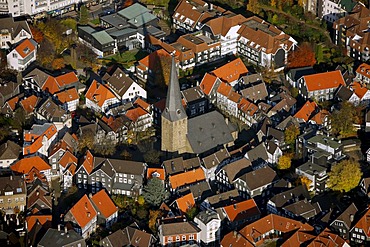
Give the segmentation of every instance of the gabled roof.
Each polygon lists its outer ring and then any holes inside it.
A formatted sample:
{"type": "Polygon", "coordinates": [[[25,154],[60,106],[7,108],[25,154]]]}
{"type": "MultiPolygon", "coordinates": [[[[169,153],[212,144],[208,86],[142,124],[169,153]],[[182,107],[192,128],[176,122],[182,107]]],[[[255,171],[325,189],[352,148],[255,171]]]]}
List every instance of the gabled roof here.
{"type": "Polygon", "coordinates": [[[67,168],[68,165],[73,164],[77,164],[78,161],[76,157],[68,150],[63,154],[63,156],[61,158],[58,163],[64,168],[67,168]]]}
{"type": "Polygon", "coordinates": [[[56,77],[49,75],[42,87],[43,90],[47,90],[49,93],[53,94],[59,91],[64,88],[68,87],[70,85],[79,81],[75,73],[74,72],[70,72],[68,73],[62,74],[56,77]]]}
{"type": "Polygon", "coordinates": [[[205,175],[202,169],[201,168],[197,168],[190,171],[181,173],[176,175],[173,175],[169,177],[169,181],[172,189],[176,189],[177,188],[185,185],[190,184],[204,180],[205,180],[205,175]]]}
{"type": "Polygon", "coordinates": [[[29,114],[33,112],[39,100],[38,96],[32,95],[31,96],[20,101],[20,104],[23,108],[27,114],[29,114]]]}
{"type": "Polygon", "coordinates": [[[254,217],[259,217],[261,213],[254,199],[251,199],[236,203],[232,205],[227,206],[223,208],[223,209],[227,216],[229,221],[231,222],[238,221],[254,217]]]}
{"type": "Polygon", "coordinates": [[[352,229],[351,231],[353,231],[353,228],[355,228],[362,229],[365,235],[369,238],[370,236],[370,209],[367,209],[367,210],[357,222],[352,229]]]}
{"type": "Polygon", "coordinates": [[[318,235],[312,242],[307,245],[307,247],[319,247],[323,246],[328,247],[345,246],[346,245],[346,241],[343,238],[336,234],[329,231],[331,230],[328,229],[326,229],[318,235]]]}
{"type": "Polygon", "coordinates": [[[80,99],[79,98],[78,93],[75,87],[72,87],[72,88],[62,91],[56,94],[56,96],[61,103],[65,103],[80,99]]]}
{"type": "Polygon", "coordinates": [[[102,190],[101,190],[92,196],[91,200],[95,206],[98,211],[100,212],[103,217],[107,219],[119,210],[117,208],[116,206],[110,197],[104,189],[102,190]]]}
{"type": "Polygon", "coordinates": [[[36,224],[41,224],[41,225],[46,227],[49,228],[51,227],[52,219],[52,215],[32,215],[26,217],[27,226],[27,230],[29,233],[36,224]]]}
{"type": "Polygon", "coordinates": [[[347,209],[346,210],[342,212],[342,214],[337,217],[331,224],[331,225],[336,224],[333,222],[337,221],[340,221],[344,223],[347,227],[349,229],[351,228],[354,217],[358,210],[354,203],[351,203],[351,205],[347,207],[347,209]]]}
{"type": "Polygon", "coordinates": [[[243,96],[238,104],[238,109],[242,112],[246,113],[247,115],[252,116],[257,112],[258,108],[257,106],[245,98],[243,96]]]}
{"type": "Polygon", "coordinates": [[[91,100],[91,101],[96,103],[98,106],[102,107],[105,101],[111,99],[116,98],[114,94],[110,91],[107,85],[103,85],[94,80],[91,84],[88,90],[85,95],[87,99],[91,100]]]}
{"type": "Polygon", "coordinates": [[[23,153],[24,155],[28,155],[36,153],[43,145],[43,138],[46,137],[48,141],[49,140],[55,136],[58,132],[56,127],[54,124],[50,123],[46,123],[42,125],[38,125],[34,124],[31,129],[32,130],[25,130],[24,133],[24,138],[23,153]]]}
{"type": "Polygon", "coordinates": [[[361,74],[362,76],[369,77],[370,79],[370,65],[369,65],[365,63],[362,64],[357,68],[356,73],[361,74]]]}
{"type": "Polygon", "coordinates": [[[306,122],[311,118],[312,114],[316,111],[317,107],[318,107],[316,103],[314,102],[307,101],[302,107],[294,116],[295,118],[300,119],[301,119],[306,122]]]}
{"type": "Polygon", "coordinates": [[[138,98],[134,101],[134,105],[136,105],[142,108],[147,111],[149,111],[151,105],[144,100],[140,98],[138,98]]]}
{"type": "Polygon", "coordinates": [[[308,91],[324,90],[325,89],[337,88],[341,85],[345,86],[345,82],[341,73],[341,71],[337,70],[334,71],[326,72],[303,76],[306,86],[308,91]]]}
{"type": "Polygon", "coordinates": [[[200,232],[201,230],[193,224],[189,222],[169,222],[167,223],[162,223],[160,226],[162,231],[161,232],[163,236],[173,236],[181,234],[196,234],[200,232]]]}
{"type": "Polygon", "coordinates": [[[43,159],[38,156],[34,156],[30,157],[24,158],[18,161],[10,167],[12,171],[18,172],[19,173],[26,174],[30,172],[32,168],[36,168],[38,171],[42,171],[51,169],[50,165],[46,163],[43,159]]]}
{"type": "Polygon", "coordinates": [[[354,81],[351,86],[351,87],[354,92],[359,98],[361,100],[365,95],[368,92],[368,88],[367,90],[366,86],[361,85],[359,82],[355,81],[354,81]]]}
{"type": "Polygon", "coordinates": [[[4,105],[7,104],[8,104],[8,105],[12,111],[15,111],[17,104],[19,100],[19,97],[17,96],[14,97],[6,101],[4,105]]]}
{"type": "Polygon", "coordinates": [[[268,185],[273,183],[277,181],[278,177],[276,173],[273,169],[268,166],[266,166],[250,172],[248,172],[239,178],[246,182],[246,184],[250,191],[260,188],[260,187],[268,185]]]}
{"type": "Polygon", "coordinates": [[[136,108],[128,110],[125,115],[127,117],[132,121],[135,122],[137,122],[139,118],[148,114],[150,114],[142,108],[140,107],[136,107],[136,108]]]}
{"type": "Polygon", "coordinates": [[[86,171],[89,175],[91,173],[94,168],[94,157],[90,151],[88,150],[87,149],[85,156],[84,155],[84,160],[82,164],[82,166],[86,171]]]}
{"type": "Polygon", "coordinates": [[[22,150],[20,146],[12,141],[8,140],[8,141],[0,145],[0,160],[17,159],[18,159],[21,151],[22,150]]]}
{"type": "Polygon", "coordinates": [[[178,208],[182,213],[186,213],[187,211],[195,206],[195,201],[192,193],[190,193],[186,195],[177,199],[176,202],[178,208]]]}
{"type": "Polygon", "coordinates": [[[15,48],[15,49],[17,52],[23,59],[30,55],[36,48],[36,42],[32,41],[29,39],[25,39],[19,43],[15,48]]]}
{"type": "Polygon", "coordinates": [[[219,79],[215,76],[214,75],[209,73],[205,73],[205,74],[200,84],[200,87],[203,92],[207,95],[209,95],[210,94],[212,89],[214,88],[217,83],[217,82],[219,79]]]}
{"type": "Polygon", "coordinates": [[[230,83],[239,79],[240,77],[249,73],[248,69],[246,67],[243,62],[240,58],[238,58],[212,71],[212,73],[223,81],[227,83],[230,83]]]}
{"type": "Polygon", "coordinates": [[[97,216],[97,213],[87,195],[85,195],[68,211],[71,213],[75,220],[78,225],[82,228],[83,228],[92,220],[97,216]]]}
{"type": "Polygon", "coordinates": [[[222,82],[221,83],[218,88],[217,90],[217,94],[218,93],[226,97],[229,97],[230,94],[233,90],[232,86],[229,85],[229,84],[222,82]]]}

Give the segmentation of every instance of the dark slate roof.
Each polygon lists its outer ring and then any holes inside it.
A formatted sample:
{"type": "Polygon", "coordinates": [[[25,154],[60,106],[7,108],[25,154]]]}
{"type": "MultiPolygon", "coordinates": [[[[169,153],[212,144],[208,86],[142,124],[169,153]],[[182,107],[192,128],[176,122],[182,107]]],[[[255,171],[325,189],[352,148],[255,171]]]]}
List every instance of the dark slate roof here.
{"type": "Polygon", "coordinates": [[[201,90],[199,86],[195,87],[192,87],[188,89],[184,90],[181,92],[186,102],[190,102],[198,100],[204,98],[205,96],[202,90],[201,90]]]}
{"type": "Polygon", "coordinates": [[[144,173],[145,167],[145,163],[133,161],[126,160],[112,159],[108,159],[111,164],[116,172],[120,173],[124,173],[136,175],[143,175],[144,173]]]}
{"type": "Polygon", "coordinates": [[[166,172],[166,174],[171,175],[184,172],[184,167],[183,162],[184,162],[182,157],[178,157],[173,159],[167,160],[163,162],[163,166],[166,172]]]}
{"type": "Polygon", "coordinates": [[[220,113],[216,111],[212,111],[195,117],[188,120],[188,139],[193,152],[198,154],[203,153],[217,147],[217,146],[227,144],[234,141],[233,137],[230,133],[235,130],[230,130],[230,126],[226,123],[224,117],[220,113]]]}
{"type": "Polygon", "coordinates": [[[303,68],[298,68],[292,69],[286,74],[294,81],[296,81],[303,76],[314,74],[317,72],[312,68],[314,67],[301,67],[303,68]]]}
{"type": "Polygon", "coordinates": [[[268,160],[268,157],[266,148],[264,144],[265,143],[262,143],[260,144],[254,148],[253,148],[246,153],[246,158],[248,155],[248,159],[253,163],[251,164],[260,163],[268,160]]]}
{"type": "Polygon", "coordinates": [[[114,13],[112,14],[100,17],[101,20],[118,29],[123,29],[129,27],[130,25],[128,24],[126,19],[122,17],[118,14],[116,13],[114,13]]]}
{"type": "Polygon", "coordinates": [[[179,84],[177,72],[177,70],[174,57],[172,57],[172,61],[170,75],[170,79],[168,87],[165,110],[163,111],[162,116],[172,122],[178,121],[184,119],[188,118],[187,117],[185,110],[182,104],[182,99],[179,84]]]}
{"type": "Polygon", "coordinates": [[[207,209],[207,210],[201,212],[195,217],[198,219],[206,225],[207,224],[213,220],[217,220],[220,219],[218,214],[215,212],[211,210],[207,209]]]}
{"type": "Polygon", "coordinates": [[[279,141],[281,142],[284,141],[284,132],[280,130],[270,127],[268,129],[267,135],[273,137],[279,141]]]}
{"type": "Polygon", "coordinates": [[[171,236],[179,234],[194,234],[200,232],[200,229],[191,223],[189,222],[176,222],[172,223],[166,223],[161,225],[162,231],[163,236],[171,236]]]}
{"type": "Polygon", "coordinates": [[[246,159],[247,158],[244,158],[237,160],[228,164],[221,169],[225,171],[230,183],[232,183],[234,180],[252,169],[250,160],[246,159]]]}
{"type": "Polygon", "coordinates": [[[5,159],[18,159],[19,156],[22,150],[22,148],[17,144],[9,140],[1,145],[0,146],[0,160],[5,159]]]}
{"type": "Polygon", "coordinates": [[[84,240],[81,235],[80,235],[73,230],[68,230],[67,234],[63,231],[59,231],[56,229],[51,229],[50,227],[46,233],[39,243],[38,246],[43,247],[51,247],[49,246],[58,247],[62,247],[67,246],[73,244],[77,246],[77,242],[81,244],[81,247],[85,247],[86,245],[85,241],[84,240]]]}
{"type": "Polygon", "coordinates": [[[193,157],[195,158],[191,158],[183,161],[183,166],[185,170],[195,169],[196,168],[200,167],[201,163],[200,158],[198,157],[193,157]]]}
{"type": "Polygon", "coordinates": [[[127,91],[134,82],[134,80],[130,78],[128,74],[125,73],[122,69],[118,68],[110,75],[107,72],[102,78],[119,97],[122,97],[127,91]]]}
{"type": "Polygon", "coordinates": [[[212,168],[213,167],[218,166],[221,162],[230,157],[230,156],[229,152],[225,149],[222,149],[202,159],[204,167],[205,167],[208,169],[212,168]]]}
{"type": "Polygon", "coordinates": [[[353,218],[357,212],[358,210],[354,203],[352,203],[346,210],[335,219],[337,221],[341,221],[346,224],[347,228],[351,228],[352,222],[353,222],[353,218]]]}
{"type": "Polygon", "coordinates": [[[261,83],[253,85],[249,87],[242,90],[241,91],[242,96],[254,102],[261,100],[264,100],[268,95],[267,89],[265,84],[266,83],[262,82],[261,83]]]}
{"type": "Polygon", "coordinates": [[[250,190],[254,190],[263,186],[273,183],[278,180],[278,177],[276,173],[273,169],[268,166],[265,166],[265,167],[249,172],[245,174],[238,178],[246,182],[247,186],[250,190]]]}
{"type": "Polygon", "coordinates": [[[285,206],[289,204],[293,201],[293,202],[297,200],[310,199],[310,196],[306,187],[301,185],[281,193],[275,195],[269,200],[274,203],[276,208],[280,208],[285,206]]]}
{"type": "Polygon", "coordinates": [[[342,85],[341,85],[337,91],[336,94],[337,97],[344,101],[346,101],[350,99],[350,97],[355,93],[348,88],[342,85]]]}
{"type": "Polygon", "coordinates": [[[233,190],[228,191],[211,196],[206,199],[210,205],[212,207],[216,208],[226,206],[234,202],[235,201],[239,201],[240,199],[241,198],[237,189],[233,189],[233,190]]]}
{"type": "Polygon", "coordinates": [[[111,234],[105,238],[100,241],[101,246],[107,246],[111,247],[122,246],[126,246],[130,244],[129,238],[126,231],[120,229],[111,234]]]}
{"type": "Polygon", "coordinates": [[[31,33],[30,29],[27,23],[27,21],[23,20],[15,20],[15,19],[11,17],[6,17],[8,18],[1,18],[0,21],[0,30],[8,30],[8,31],[13,38],[17,36],[22,29],[23,29],[29,33],[30,35],[31,33]]]}
{"type": "Polygon", "coordinates": [[[45,72],[37,68],[34,69],[24,76],[24,78],[32,78],[40,88],[41,88],[47,79],[49,75],[45,72]]]}
{"type": "Polygon", "coordinates": [[[209,196],[213,195],[213,193],[208,182],[206,181],[202,181],[195,184],[190,185],[190,186],[179,191],[182,195],[185,195],[190,193],[191,192],[196,200],[197,199],[203,200],[209,196]]]}
{"type": "Polygon", "coordinates": [[[297,168],[296,169],[304,172],[308,174],[313,175],[317,172],[320,173],[326,171],[326,168],[311,162],[309,161],[305,163],[297,168]]]}
{"type": "Polygon", "coordinates": [[[286,128],[292,125],[293,125],[299,128],[300,125],[297,119],[292,116],[289,116],[281,122],[276,126],[276,130],[277,129],[284,131],[285,131],[286,128]]]}
{"type": "Polygon", "coordinates": [[[320,212],[316,212],[316,208],[309,202],[306,200],[303,200],[296,202],[285,207],[283,208],[286,210],[294,214],[295,215],[303,217],[306,219],[308,219],[318,214],[320,212]]]}

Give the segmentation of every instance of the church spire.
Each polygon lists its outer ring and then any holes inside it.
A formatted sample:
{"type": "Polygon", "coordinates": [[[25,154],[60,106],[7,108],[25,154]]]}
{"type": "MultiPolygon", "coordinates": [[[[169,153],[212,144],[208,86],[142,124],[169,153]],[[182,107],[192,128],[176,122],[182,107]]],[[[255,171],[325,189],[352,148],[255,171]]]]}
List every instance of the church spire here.
{"type": "Polygon", "coordinates": [[[174,55],[172,55],[172,59],[170,75],[170,81],[169,81],[165,108],[162,114],[162,116],[172,122],[187,118],[187,116],[184,108],[182,104],[182,99],[179,84],[177,72],[174,55]]]}

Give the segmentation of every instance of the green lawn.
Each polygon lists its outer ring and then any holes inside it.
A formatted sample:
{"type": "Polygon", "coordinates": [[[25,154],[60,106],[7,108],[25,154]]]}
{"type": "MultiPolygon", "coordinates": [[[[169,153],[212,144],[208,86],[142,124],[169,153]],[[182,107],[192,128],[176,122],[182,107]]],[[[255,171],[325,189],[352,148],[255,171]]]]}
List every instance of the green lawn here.
{"type": "Polygon", "coordinates": [[[100,22],[99,18],[95,19],[94,19],[90,21],[91,23],[95,25],[99,25],[100,23],[100,22]]]}
{"type": "Polygon", "coordinates": [[[113,63],[117,63],[122,65],[127,68],[128,68],[133,65],[134,65],[135,62],[140,60],[146,56],[148,55],[148,53],[142,50],[130,50],[132,51],[127,51],[120,53],[115,54],[111,56],[107,57],[103,59],[103,63],[109,64],[113,63]]]}

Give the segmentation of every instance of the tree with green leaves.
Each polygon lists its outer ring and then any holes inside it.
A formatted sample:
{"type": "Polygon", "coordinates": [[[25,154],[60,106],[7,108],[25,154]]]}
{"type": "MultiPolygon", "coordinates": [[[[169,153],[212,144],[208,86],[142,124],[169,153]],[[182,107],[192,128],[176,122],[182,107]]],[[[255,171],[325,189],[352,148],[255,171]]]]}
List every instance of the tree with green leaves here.
{"type": "Polygon", "coordinates": [[[344,160],[336,165],[334,165],[329,173],[329,177],[328,179],[327,186],[334,191],[347,192],[358,186],[362,176],[362,172],[360,166],[358,162],[354,160],[344,160]]]}
{"type": "Polygon", "coordinates": [[[144,186],[143,191],[143,196],[146,202],[151,205],[155,207],[157,207],[161,205],[161,203],[167,200],[169,196],[169,192],[165,189],[163,182],[159,179],[157,178],[153,178],[148,181],[148,182],[146,186],[144,186]]]}
{"type": "Polygon", "coordinates": [[[84,25],[88,24],[89,20],[89,12],[86,6],[84,5],[83,4],[80,8],[79,17],[79,24],[84,25]]]}
{"type": "Polygon", "coordinates": [[[150,150],[144,154],[144,158],[145,162],[154,164],[158,164],[160,160],[160,152],[156,150],[152,149],[153,150],[150,150]]]}

